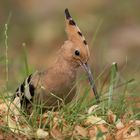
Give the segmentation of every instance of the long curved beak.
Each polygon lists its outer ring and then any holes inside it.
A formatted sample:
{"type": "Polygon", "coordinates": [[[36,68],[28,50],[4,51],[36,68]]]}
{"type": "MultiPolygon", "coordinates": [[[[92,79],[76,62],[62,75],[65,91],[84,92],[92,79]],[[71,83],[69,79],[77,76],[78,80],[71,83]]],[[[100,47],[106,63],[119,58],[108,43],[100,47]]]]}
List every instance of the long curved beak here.
{"type": "Polygon", "coordinates": [[[92,73],[91,72],[90,68],[87,63],[83,63],[82,65],[88,76],[88,79],[94,93],[97,103],[100,103],[99,97],[96,86],[94,82],[92,73]]]}

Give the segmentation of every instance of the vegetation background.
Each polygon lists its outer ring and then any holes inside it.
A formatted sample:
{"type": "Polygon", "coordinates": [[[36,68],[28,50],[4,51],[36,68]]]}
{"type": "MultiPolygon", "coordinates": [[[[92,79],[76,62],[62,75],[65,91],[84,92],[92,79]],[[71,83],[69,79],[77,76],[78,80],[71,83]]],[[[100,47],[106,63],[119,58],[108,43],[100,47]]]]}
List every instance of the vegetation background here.
{"type": "MultiPolygon", "coordinates": [[[[140,78],[140,25],[140,0],[73,0],[69,1],[63,0],[59,1],[49,0],[1,0],[0,3],[0,91],[6,88],[6,83],[8,88],[8,92],[14,93],[17,87],[29,73],[42,69],[47,69],[47,68],[58,53],[56,53],[66,39],[64,13],[65,8],[68,8],[72,16],[80,28],[86,39],[89,45],[91,53],[90,63],[96,82],[99,93],[107,93],[107,97],[109,97],[108,93],[112,95],[117,95],[117,97],[111,99],[112,110],[120,117],[129,111],[131,112],[132,117],[126,116],[130,119],[140,119],[140,78]],[[114,61],[118,64],[118,71],[111,69],[111,66],[114,61]],[[112,90],[115,86],[115,92],[112,90]],[[7,85],[6,79],[9,81],[7,85]],[[7,54],[8,59],[5,58],[7,54]],[[117,72],[117,76],[114,76],[117,72]],[[114,81],[114,77],[115,77],[115,84],[114,81]],[[5,61],[8,60],[8,63],[5,61]]],[[[110,108],[110,106],[106,107],[106,102],[101,104],[102,116],[106,116],[107,112],[110,108]]],[[[74,119],[73,123],[78,115],[75,117],[75,112],[71,113],[67,111],[64,111],[69,118],[65,118],[66,120],[70,120],[70,125],[72,119],[74,119]]],[[[79,69],[79,75],[84,73],[79,69]]],[[[71,109],[79,108],[78,105],[71,109]]],[[[78,114],[81,110],[79,109],[76,113],[78,114]]],[[[82,109],[85,109],[85,105],[82,109]]]]}
{"type": "MultiPolygon", "coordinates": [[[[140,2],[139,0],[97,0],[85,0],[87,1],[75,0],[67,1],[63,0],[59,1],[41,0],[1,0],[0,3],[0,55],[1,61],[5,54],[5,25],[9,17],[8,31],[7,32],[8,36],[8,40],[9,76],[10,90],[15,91],[15,86],[19,84],[25,76],[25,67],[23,59],[24,58],[23,51],[23,43],[26,47],[26,51],[28,56],[28,62],[30,66],[30,71],[38,69],[45,69],[51,62],[50,60],[54,57],[55,53],[63,43],[66,38],[65,30],[64,29],[65,25],[64,18],[64,9],[69,8],[70,12],[85,36],[87,40],[90,47],[91,53],[91,57],[90,62],[92,69],[94,68],[95,76],[98,76],[104,69],[109,68],[112,62],[117,62],[120,70],[124,73],[127,78],[134,78],[139,81],[140,64],[139,61],[140,57],[139,53],[140,49],[140,14],[139,10],[140,2]]],[[[0,62],[0,85],[5,84],[5,63],[0,62]]]]}
{"type": "MultiPolygon", "coordinates": [[[[139,53],[140,49],[140,14],[139,10],[140,2],[139,0],[94,0],[88,0],[84,1],[76,0],[67,1],[63,0],[59,1],[39,0],[23,0],[25,1],[17,0],[2,0],[0,3],[0,74],[0,82],[1,88],[5,87],[7,73],[6,72],[6,61],[5,56],[8,52],[8,91],[14,93],[17,87],[28,74],[40,69],[43,70],[49,66],[57,54],[57,52],[66,39],[65,29],[64,10],[65,8],[69,8],[72,16],[76,21],[88,42],[91,52],[90,63],[96,82],[97,87],[101,92],[104,91],[103,88],[110,83],[110,68],[113,62],[117,62],[119,71],[124,82],[134,79],[130,85],[131,89],[129,92],[133,95],[137,95],[135,99],[139,102],[138,96],[140,90],[139,86],[140,78],[139,74],[140,70],[140,65],[139,61],[140,57],[139,53]],[[6,45],[8,49],[6,53],[6,45]],[[27,63],[29,65],[28,69],[27,63]]],[[[79,75],[83,73],[79,70],[79,75]]],[[[122,79],[120,83],[122,85],[122,79]]],[[[130,105],[132,101],[130,100],[130,105]]]]}
{"type": "MultiPolygon", "coordinates": [[[[97,0],[88,0],[84,1],[76,0],[67,1],[63,0],[59,1],[41,0],[23,0],[25,1],[17,0],[0,0],[0,53],[1,60],[5,52],[5,37],[4,33],[5,29],[5,25],[9,19],[8,30],[7,32],[8,36],[8,40],[9,76],[9,81],[11,86],[11,90],[14,90],[15,86],[25,77],[24,73],[23,50],[23,42],[26,46],[26,50],[28,54],[28,60],[31,68],[36,69],[44,69],[51,63],[51,59],[54,57],[55,53],[63,43],[66,38],[64,27],[65,27],[64,16],[64,9],[68,7],[73,17],[81,29],[87,40],[90,47],[92,57],[91,55],[90,65],[94,68],[94,72],[96,76],[100,74],[102,70],[106,67],[110,67],[112,62],[116,61],[120,67],[120,70],[124,73],[127,78],[134,78],[139,80],[140,65],[139,62],[140,57],[139,53],[140,45],[140,14],[139,10],[140,2],[139,0],[97,0]]],[[[5,82],[5,63],[0,63],[0,85],[3,85],[5,82]]]]}

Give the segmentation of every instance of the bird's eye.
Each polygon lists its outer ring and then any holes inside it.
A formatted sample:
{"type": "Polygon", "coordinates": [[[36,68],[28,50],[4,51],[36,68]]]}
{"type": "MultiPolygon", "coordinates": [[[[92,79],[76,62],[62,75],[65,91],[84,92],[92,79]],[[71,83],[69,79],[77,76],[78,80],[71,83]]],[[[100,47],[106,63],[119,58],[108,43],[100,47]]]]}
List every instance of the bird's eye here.
{"type": "Polygon", "coordinates": [[[80,55],[80,51],[78,50],[76,50],[75,53],[76,56],[79,56],[80,55]]]}

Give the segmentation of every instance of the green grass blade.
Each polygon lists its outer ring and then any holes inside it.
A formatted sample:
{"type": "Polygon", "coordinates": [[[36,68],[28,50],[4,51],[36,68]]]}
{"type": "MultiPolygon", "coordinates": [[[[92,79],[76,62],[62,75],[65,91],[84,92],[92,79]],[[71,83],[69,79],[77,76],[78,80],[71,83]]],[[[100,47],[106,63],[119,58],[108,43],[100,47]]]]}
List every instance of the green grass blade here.
{"type": "Polygon", "coordinates": [[[5,25],[4,33],[5,41],[5,63],[6,77],[6,87],[8,90],[8,83],[9,77],[8,72],[9,74],[8,70],[9,72],[8,68],[9,70],[8,66],[8,62],[9,64],[8,59],[8,27],[11,17],[12,14],[10,12],[7,20],[7,21],[5,25]]]}
{"type": "Polygon", "coordinates": [[[99,22],[99,24],[98,24],[93,36],[93,37],[90,43],[90,46],[94,46],[93,45],[96,39],[98,33],[100,29],[103,22],[103,20],[102,18],[99,22]]]}
{"type": "Polygon", "coordinates": [[[110,82],[109,91],[108,96],[109,94],[108,99],[108,106],[110,109],[112,102],[113,91],[116,79],[117,75],[118,68],[117,67],[117,63],[113,62],[111,68],[111,73],[110,82]]]}
{"type": "Polygon", "coordinates": [[[9,77],[8,72],[8,62],[9,64],[8,59],[8,33],[7,35],[8,29],[8,24],[5,24],[5,29],[4,33],[5,37],[5,56],[6,60],[5,58],[5,63],[6,77],[6,85],[8,88],[8,81],[9,77]]]}
{"type": "Polygon", "coordinates": [[[25,68],[25,73],[27,77],[29,75],[29,71],[28,58],[27,52],[26,45],[25,43],[22,44],[23,48],[23,56],[25,68]]]}
{"type": "Polygon", "coordinates": [[[0,56],[0,63],[3,63],[5,61],[5,57],[4,56],[0,56]]]}

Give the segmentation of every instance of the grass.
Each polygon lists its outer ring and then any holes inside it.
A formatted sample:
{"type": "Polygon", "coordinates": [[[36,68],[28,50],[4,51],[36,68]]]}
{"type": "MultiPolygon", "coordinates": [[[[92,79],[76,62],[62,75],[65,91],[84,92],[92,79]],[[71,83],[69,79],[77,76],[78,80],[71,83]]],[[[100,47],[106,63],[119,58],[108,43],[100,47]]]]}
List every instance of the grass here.
{"type": "MultiPolygon", "coordinates": [[[[132,85],[134,81],[125,81],[124,83],[124,79],[121,85],[121,78],[122,78],[116,68],[116,64],[113,63],[110,70],[110,82],[106,86],[107,90],[105,94],[103,90],[100,94],[101,102],[98,107],[98,109],[91,114],[87,114],[88,109],[93,105],[97,104],[96,103],[95,99],[88,100],[89,91],[89,87],[85,87],[84,95],[78,99],[69,104],[65,105],[56,112],[52,111],[54,110],[48,112],[47,117],[47,118],[44,123],[42,108],[42,106],[37,106],[35,103],[33,106],[33,114],[30,116],[24,112],[25,111],[19,110],[19,111],[22,116],[22,122],[19,122],[29,127],[31,130],[30,134],[26,134],[26,131],[22,130],[17,130],[22,134],[26,135],[27,137],[36,137],[34,134],[37,129],[39,128],[49,132],[53,129],[54,125],[54,118],[57,118],[58,124],[59,129],[63,130],[65,125],[66,125],[68,133],[69,132],[73,131],[73,130],[76,125],[80,125],[83,126],[83,122],[88,118],[88,116],[92,115],[101,117],[103,120],[107,121],[108,115],[108,111],[110,110],[116,114],[119,119],[122,115],[126,114],[126,121],[129,121],[130,119],[139,120],[140,118],[140,113],[137,111],[135,111],[137,102],[135,102],[132,106],[126,101],[130,94],[129,93],[128,87],[132,85]]],[[[5,126],[1,126],[1,128],[5,133],[12,134],[11,130],[12,129],[5,126]]],[[[113,132],[114,134],[115,125],[116,124],[108,124],[108,128],[112,134],[113,132]]],[[[10,94],[5,96],[7,97],[1,97],[1,98],[5,103],[7,98],[11,98],[10,94]]],[[[102,137],[103,133],[99,131],[97,137],[102,137]]],[[[92,126],[89,126],[91,125],[83,127],[86,129],[90,128],[92,126]]],[[[87,138],[84,139],[88,139],[88,136],[87,138]]],[[[19,129],[18,126],[17,129],[19,129]]],[[[79,138],[82,139],[82,137],[79,138]]],[[[2,91],[1,94],[2,96],[2,91]]],[[[18,133],[17,136],[19,135],[18,133]]]]}
{"type": "MultiPolygon", "coordinates": [[[[86,103],[87,90],[85,93],[85,96],[81,97],[78,101],[73,103],[74,104],[65,105],[59,110],[58,111],[57,119],[58,123],[58,127],[63,130],[65,122],[67,122],[67,129],[69,129],[69,131],[72,131],[76,125],[82,125],[84,121],[90,115],[88,114],[87,113],[88,108],[95,103],[95,101],[87,102],[86,103]]],[[[48,112],[48,114],[47,118],[44,123],[43,114],[41,110],[41,107],[39,107],[39,109],[34,108],[32,116],[33,117],[29,117],[24,111],[23,113],[20,109],[20,113],[22,114],[22,122],[23,124],[28,126],[32,131],[31,133],[27,135],[23,130],[23,133],[21,133],[31,137],[36,137],[32,134],[34,134],[38,128],[42,128],[44,130],[49,131],[47,132],[51,131],[54,125],[54,120],[53,120],[56,116],[56,114],[52,111],[48,112]],[[40,118],[39,120],[38,122],[38,118],[40,118]]],[[[125,102],[125,98],[123,98],[116,101],[113,101],[112,99],[112,104],[110,108],[108,108],[108,100],[106,100],[102,101],[99,105],[99,109],[92,113],[92,115],[97,116],[99,116],[105,120],[107,120],[107,113],[109,109],[113,111],[117,116],[118,118],[122,115],[128,113],[126,112],[130,112],[130,109],[125,102]]],[[[128,114],[127,119],[126,117],[127,122],[129,119],[138,119],[140,118],[140,114],[139,112],[135,112],[135,114],[128,114]]],[[[9,129],[8,127],[4,126],[3,125],[2,130],[9,134],[9,133],[13,133],[11,132],[11,128],[9,129]]],[[[110,125],[108,129],[114,130],[112,129],[115,127],[113,123],[112,125],[110,125]]],[[[1,99],[4,100],[4,99],[5,98],[1,99]]],[[[17,130],[20,131],[22,130],[17,130]]]]}
{"type": "MultiPolygon", "coordinates": [[[[51,133],[53,129],[55,124],[57,124],[58,129],[64,131],[68,134],[64,135],[69,137],[69,132],[73,132],[75,126],[79,125],[83,127],[87,130],[94,125],[93,124],[86,126],[83,122],[91,115],[100,117],[107,122],[108,130],[111,135],[115,135],[114,133],[116,127],[114,123],[108,123],[108,111],[111,110],[115,115],[116,113],[117,118],[121,118],[123,116],[127,117],[125,119],[128,123],[130,119],[136,120],[140,120],[139,106],[137,109],[137,102],[132,102],[131,96],[133,96],[140,99],[140,95],[132,91],[137,88],[139,82],[132,80],[125,80],[119,71],[116,63],[112,63],[112,65],[110,68],[110,73],[107,77],[108,81],[103,84],[102,90],[100,90],[100,95],[101,101],[96,109],[90,114],[87,113],[90,107],[96,104],[95,99],[89,99],[88,97],[90,93],[90,88],[85,86],[84,91],[82,97],[79,98],[66,105],[64,103],[62,108],[61,108],[56,112],[52,111],[48,111],[46,119],[44,121],[44,114],[42,111],[42,106],[38,106],[37,104],[33,104],[33,111],[30,116],[22,110],[18,108],[17,109],[20,113],[22,119],[18,122],[16,122],[17,127],[19,123],[27,127],[25,128],[30,128],[30,133],[27,133],[26,130],[16,127],[20,133],[28,137],[36,137],[35,133],[39,128],[51,133]],[[130,100],[128,99],[130,96],[130,100]],[[53,119],[56,118],[56,120],[53,119]]],[[[8,60],[8,24],[5,24],[5,57],[0,57],[0,64],[5,60],[6,78],[6,88],[9,81],[8,75],[9,71],[8,60]]],[[[10,95],[7,89],[9,88],[4,89],[0,86],[0,100],[6,103],[9,111],[10,109],[12,113],[13,111],[7,103],[7,100],[11,101],[11,93],[10,95]]],[[[24,49],[23,50],[24,55],[23,59],[25,66],[25,71],[24,75],[29,75],[30,69],[28,63],[27,53],[25,44],[23,44],[24,49]]],[[[11,126],[1,125],[0,129],[1,129],[2,133],[6,133],[9,135],[13,135],[14,133],[10,127],[11,126]]],[[[96,84],[98,80],[101,84],[104,79],[102,76],[107,72],[103,70],[96,80],[96,84]]],[[[100,128],[96,136],[97,138],[101,138],[104,135],[100,128]]],[[[76,138],[85,139],[89,139],[89,137],[78,136],[74,136],[71,134],[71,138],[76,139],[76,138]]],[[[56,128],[55,133],[57,137],[59,131],[56,128]]],[[[22,137],[18,134],[16,134],[17,137],[22,137]]],[[[7,124],[9,121],[7,116],[7,118],[7,124]]],[[[4,116],[0,116],[1,118],[4,116]]]]}

